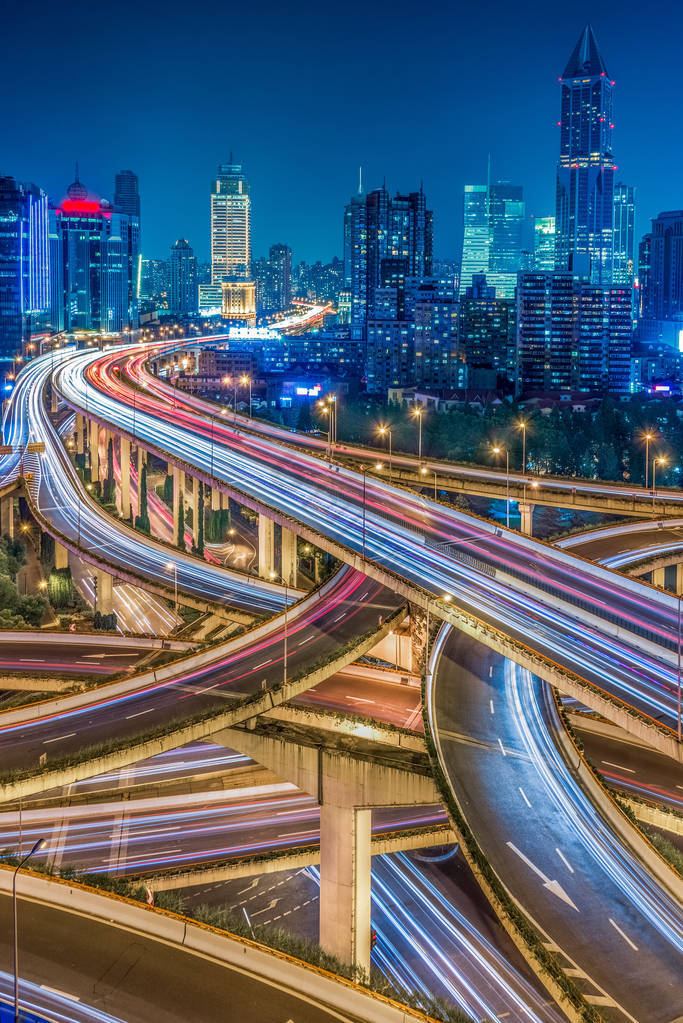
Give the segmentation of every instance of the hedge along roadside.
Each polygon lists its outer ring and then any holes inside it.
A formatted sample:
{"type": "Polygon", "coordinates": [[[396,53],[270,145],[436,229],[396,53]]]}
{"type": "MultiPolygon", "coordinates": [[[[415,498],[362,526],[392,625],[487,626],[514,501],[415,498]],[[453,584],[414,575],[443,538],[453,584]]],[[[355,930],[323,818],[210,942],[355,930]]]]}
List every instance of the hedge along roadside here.
{"type": "Polygon", "coordinates": [[[430,716],[431,694],[435,668],[441,654],[438,639],[447,635],[451,627],[445,624],[432,651],[432,664],[428,666],[427,681],[423,687],[423,716],[426,744],[432,766],[433,777],[464,855],[474,875],[502,925],[530,966],[552,996],[573,1023],[602,1023],[603,1019],[595,1008],[587,1002],[571,978],[566,974],[553,954],[546,949],[537,930],[514,901],[484,855],[453,793],[442,765],[432,729],[430,716]]]}
{"type": "Polygon", "coordinates": [[[194,741],[204,739],[216,732],[258,715],[292,699],[300,693],[320,683],[371,648],[405,616],[405,607],[401,608],[381,626],[351,640],[343,647],[314,663],[292,678],[265,691],[260,690],[239,699],[228,712],[222,707],[178,721],[170,721],[152,730],[94,747],[85,747],[50,764],[7,772],[1,775],[0,802],[13,800],[51,788],[66,785],[129,765],[194,741]]]}
{"type": "MultiPolygon", "coordinates": [[[[173,912],[144,905],[119,894],[105,894],[77,882],[45,877],[26,870],[22,875],[22,896],[40,904],[53,906],[61,911],[102,921],[103,926],[115,926],[136,934],[140,934],[164,944],[181,948],[191,955],[207,957],[225,966],[248,974],[272,988],[284,989],[293,995],[309,999],[321,1006],[340,1013],[342,1019],[362,1019],[372,1023],[407,1023],[412,1020],[429,1023],[430,1017],[319,967],[309,965],[285,953],[270,949],[247,938],[240,938],[202,922],[191,920],[173,912]]],[[[0,865],[0,888],[7,893],[11,892],[12,867],[0,865]]]]}

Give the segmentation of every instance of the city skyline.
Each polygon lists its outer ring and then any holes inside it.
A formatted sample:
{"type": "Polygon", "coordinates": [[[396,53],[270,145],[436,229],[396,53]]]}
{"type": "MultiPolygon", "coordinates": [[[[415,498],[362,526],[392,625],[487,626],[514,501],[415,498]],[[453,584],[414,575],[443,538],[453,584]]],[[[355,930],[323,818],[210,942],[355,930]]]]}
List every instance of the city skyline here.
{"type": "MultiPolygon", "coordinates": [[[[436,216],[435,256],[449,259],[459,254],[462,222],[461,197],[464,184],[484,180],[490,152],[493,178],[521,183],[529,212],[539,218],[554,214],[554,169],[559,153],[557,80],[586,20],[590,19],[615,86],[615,148],[618,154],[618,178],[636,186],[638,205],[636,235],[640,238],[660,211],[681,206],[667,168],[675,162],[679,144],[667,130],[667,110],[656,103],[659,88],[676,90],[666,53],[670,29],[659,40],[656,19],[643,26],[628,17],[629,3],[620,19],[608,15],[609,6],[599,4],[584,12],[555,12],[540,20],[532,3],[521,6],[511,27],[511,14],[498,4],[488,3],[485,68],[476,41],[477,23],[473,14],[458,11],[457,32],[447,42],[438,35],[446,9],[435,8],[423,16],[423,33],[417,45],[400,27],[403,8],[396,8],[385,47],[398,57],[410,53],[419,81],[391,112],[380,100],[392,76],[388,56],[380,54],[373,67],[356,68],[353,82],[341,89],[344,47],[351,47],[352,6],[337,38],[324,40],[329,73],[313,48],[305,6],[283,23],[283,13],[269,7],[264,29],[238,14],[245,47],[231,58],[239,69],[250,58],[250,95],[237,94],[222,108],[212,89],[214,71],[207,60],[195,72],[195,51],[181,34],[178,12],[171,8],[156,46],[146,46],[154,9],[145,12],[136,27],[143,57],[133,71],[130,84],[105,96],[94,119],[83,65],[75,58],[82,27],[67,34],[62,51],[69,70],[51,86],[46,110],[37,100],[44,83],[40,72],[29,81],[20,60],[10,53],[6,69],[30,104],[35,96],[36,116],[29,126],[13,111],[8,112],[6,172],[39,185],[58,203],[72,178],[74,161],[80,160],[82,178],[93,192],[109,197],[113,174],[125,165],[138,173],[143,204],[143,251],[148,257],[165,257],[177,237],[186,237],[202,262],[209,257],[206,191],[216,166],[234,153],[252,182],[254,254],[264,254],[277,239],[289,243],[296,259],[310,262],[342,254],[338,211],[355,188],[361,164],[368,190],[379,187],[385,175],[391,193],[422,179],[436,216]],[[274,37],[293,38],[299,29],[298,44],[311,54],[294,76],[283,64],[274,37]],[[184,45],[187,70],[162,95],[155,84],[184,45]],[[642,53],[654,48],[657,36],[657,74],[644,74],[642,53]],[[313,134],[304,154],[296,140],[303,126],[313,134]],[[166,118],[167,104],[173,104],[173,120],[166,118]],[[287,103],[278,94],[289,89],[287,103]],[[469,86],[480,75],[476,91],[469,86]]],[[[10,17],[20,33],[25,16],[15,11],[10,17]]],[[[41,15],[48,36],[53,16],[45,9],[41,15]]],[[[366,24],[369,34],[379,30],[372,14],[366,24]]],[[[88,12],[89,24],[97,26],[98,12],[88,12]]]]}

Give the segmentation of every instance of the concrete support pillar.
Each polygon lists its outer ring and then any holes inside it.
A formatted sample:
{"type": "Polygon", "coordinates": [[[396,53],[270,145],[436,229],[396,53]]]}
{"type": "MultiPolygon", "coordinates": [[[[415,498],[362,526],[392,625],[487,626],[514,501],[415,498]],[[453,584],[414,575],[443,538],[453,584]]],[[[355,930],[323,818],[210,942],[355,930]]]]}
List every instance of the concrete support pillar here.
{"type": "Polygon", "coordinates": [[[127,437],[122,437],[120,445],[120,508],[121,514],[124,519],[128,518],[130,514],[130,442],[127,437]]]}
{"type": "Polygon", "coordinates": [[[141,476],[143,467],[145,464],[145,457],[146,453],[144,449],[138,443],[137,450],[137,466],[138,486],[141,476]]]}
{"type": "Polygon", "coordinates": [[[59,570],[68,568],[68,550],[61,544],[55,541],[55,569],[59,570]]]}
{"type": "Polygon", "coordinates": [[[211,511],[219,511],[221,508],[221,492],[214,487],[211,487],[211,511]]]}
{"type": "Polygon", "coordinates": [[[288,586],[296,587],[297,582],[297,535],[292,531],[282,526],[281,537],[281,573],[282,577],[288,586]]]}
{"type": "Polygon", "coordinates": [[[193,544],[195,548],[198,546],[199,540],[199,492],[200,482],[197,477],[192,477],[192,530],[193,544]]]}
{"type": "Polygon", "coordinates": [[[679,595],[683,594],[683,564],[678,564],[676,567],[676,594],[679,595]]]}
{"type": "Polygon", "coordinates": [[[0,533],[4,536],[14,537],[14,499],[11,495],[3,498],[0,502],[0,533]]]}
{"type": "Polygon", "coordinates": [[[51,387],[51,413],[56,414],[58,410],[58,397],[57,392],[53,384],[51,387]]]}
{"type": "Polygon", "coordinates": [[[274,522],[266,516],[259,514],[258,525],[258,569],[259,575],[266,580],[274,570],[274,522]]]}
{"type": "Polygon", "coordinates": [[[96,482],[99,478],[99,425],[95,422],[91,420],[88,425],[90,462],[90,477],[92,482],[96,482]]]}
{"type": "Polygon", "coordinates": [[[652,584],[657,587],[664,589],[665,587],[666,576],[666,572],[665,568],[658,568],[652,571],[652,584]]]}
{"type": "Polygon", "coordinates": [[[75,420],[76,453],[80,455],[84,454],[84,418],[80,413],[76,413],[75,420]]]}
{"type": "Polygon", "coordinates": [[[98,568],[96,577],[97,579],[96,610],[103,614],[110,614],[113,610],[113,577],[108,573],[98,568]]]}
{"type": "Polygon", "coordinates": [[[178,536],[179,516],[181,501],[184,500],[185,475],[183,470],[173,467],[172,471],[173,479],[173,542],[178,543],[178,536]]]}
{"type": "Polygon", "coordinates": [[[230,510],[230,498],[228,493],[220,492],[220,504],[221,510],[230,510]]]}
{"type": "Polygon", "coordinates": [[[113,435],[108,429],[102,429],[99,435],[101,443],[99,465],[99,477],[101,483],[107,478],[108,455],[109,443],[111,439],[113,445],[113,435]]]}
{"type": "Polygon", "coordinates": [[[345,963],[353,963],[370,974],[371,913],[371,810],[324,804],[320,807],[320,944],[325,950],[345,963]]]}
{"type": "Polygon", "coordinates": [[[519,508],[521,519],[521,532],[526,535],[531,536],[533,535],[533,512],[535,506],[531,503],[520,502],[518,506],[519,508]]]}

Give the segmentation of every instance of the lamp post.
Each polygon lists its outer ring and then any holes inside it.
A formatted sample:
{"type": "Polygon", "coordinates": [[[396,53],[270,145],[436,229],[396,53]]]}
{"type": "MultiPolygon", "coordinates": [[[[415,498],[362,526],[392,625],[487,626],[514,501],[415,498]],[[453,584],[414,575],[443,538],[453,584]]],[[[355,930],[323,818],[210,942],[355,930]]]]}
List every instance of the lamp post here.
{"type": "Polygon", "coordinates": [[[283,576],[279,576],[274,572],[270,572],[269,575],[271,580],[275,581],[278,580],[283,584],[285,592],[284,623],[284,645],[283,668],[283,685],[287,684],[287,667],[288,645],[288,585],[283,576]]]}
{"type": "Polygon", "coordinates": [[[249,385],[249,418],[253,417],[252,416],[252,380],[250,376],[243,375],[240,379],[240,381],[244,386],[249,385]]]}
{"type": "Polygon", "coordinates": [[[649,431],[645,433],[644,438],[646,446],[645,461],[645,480],[644,487],[647,491],[648,487],[648,479],[649,457],[649,442],[654,439],[654,435],[649,431]]]}
{"type": "Polygon", "coordinates": [[[385,427],[379,427],[378,432],[383,437],[388,435],[389,449],[389,483],[392,483],[392,431],[390,427],[383,426],[385,427]]]}
{"type": "Polygon", "coordinates": [[[413,417],[417,419],[418,425],[418,461],[422,462],[422,423],[423,409],[419,407],[414,409],[412,413],[413,417]]]}
{"type": "Polygon", "coordinates": [[[526,422],[522,420],[519,422],[518,427],[522,430],[523,444],[522,471],[524,475],[526,471],[526,422]]]}
{"type": "Polygon", "coordinates": [[[178,579],[177,574],[178,568],[177,563],[169,561],[166,566],[167,571],[173,571],[174,575],[174,605],[176,613],[178,609],[178,579]]]}
{"type": "Polygon", "coordinates": [[[509,451],[508,447],[502,448],[499,446],[494,446],[492,450],[494,454],[499,454],[505,451],[506,463],[506,525],[509,530],[510,524],[510,507],[509,486],[510,482],[509,465],[509,451]]]}
{"type": "Polygon", "coordinates": [[[12,892],[13,918],[14,950],[14,1019],[15,1023],[19,1023],[18,960],[18,937],[17,914],[16,884],[18,872],[29,859],[46,845],[46,840],[42,837],[34,845],[27,855],[18,864],[13,873],[12,892]]]}
{"type": "Polygon", "coordinates": [[[331,442],[332,420],[332,414],[329,406],[322,400],[318,402],[318,404],[322,415],[327,415],[327,438],[326,453],[329,462],[331,459],[331,442]]]}
{"type": "Polygon", "coordinates": [[[423,466],[420,469],[420,475],[427,475],[430,471],[433,475],[434,491],[434,500],[437,501],[437,474],[436,470],[429,470],[427,467],[423,466]]]}
{"type": "Polygon", "coordinates": [[[663,457],[659,456],[660,457],[654,457],[652,461],[652,506],[653,518],[655,515],[656,485],[656,464],[665,465],[667,460],[663,457]]]}
{"type": "Polygon", "coordinates": [[[360,470],[363,479],[362,502],[362,557],[364,561],[366,557],[366,478],[367,472],[374,468],[378,471],[382,469],[382,463],[377,463],[373,466],[362,466],[360,470]]]}
{"type": "Polygon", "coordinates": [[[236,405],[237,379],[227,376],[223,378],[223,383],[227,386],[233,383],[233,417],[235,424],[237,414],[236,405]]]}

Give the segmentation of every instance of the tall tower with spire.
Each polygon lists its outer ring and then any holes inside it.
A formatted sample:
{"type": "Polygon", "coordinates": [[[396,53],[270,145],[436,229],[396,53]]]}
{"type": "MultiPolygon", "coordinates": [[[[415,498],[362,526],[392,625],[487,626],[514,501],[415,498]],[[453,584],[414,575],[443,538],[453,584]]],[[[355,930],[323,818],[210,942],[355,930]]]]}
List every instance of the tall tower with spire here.
{"type": "Polygon", "coordinates": [[[614,180],[612,97],[614,82],[610,78],[591,26],[587,23],[559,80],[561,89],[560,148],[556,186],[556,270],[589,277],[593,284],[609,287],[612,283],[614,180]]]}

